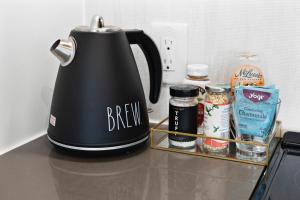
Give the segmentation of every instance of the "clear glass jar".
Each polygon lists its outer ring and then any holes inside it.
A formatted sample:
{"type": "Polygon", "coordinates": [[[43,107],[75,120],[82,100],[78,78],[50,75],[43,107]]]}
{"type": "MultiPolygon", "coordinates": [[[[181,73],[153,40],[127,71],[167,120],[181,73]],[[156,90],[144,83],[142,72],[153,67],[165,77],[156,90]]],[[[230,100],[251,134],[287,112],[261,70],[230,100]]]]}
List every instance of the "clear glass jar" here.
{"type": "Polygon", "coordinates": [[[262,71],[260,65],[259,57],[255,54],[247,52],[243,52],[245,53],[240,53],[237,60],[236,61],[236,70],[235,68],[233,75],[232,73],[230,84],[231,82],[231,95],[234,95],[234,88],[241,85],[244,86],[262,86],[266,83],[265,82],[264,76],[262,71]]]}
{"type": "MultiPolygon", "coordinates": [[[[230,88],[223,85],[213,84],[208,84],[206,87],[207,95],[204,103],[205,107],[204,120],[204,133],[206,136],[224,138],[228,139],[230,131],[229,123],[230,117],[230,101],[229,96],[230,88]]],[[[211,152],[221,153],[222,152],[227,153],[228,151],[229,142],[227,141],[212,139],[204,139],[203,146],[206,151],[211,152]]]]}
{"type": "MultiPolygon", "coordinates": [[[[183,85],[170,86],[170,93],[171,97],[169,103],[169,131],[173,131],[193,134],[197,134],[197,108],[198,102],[197,97],[199,94],[199,87],[192,85],[187,85],[183,84],[183,85]]],[[[172,146],[182,148],[191,148],[195,147],[196,141],[196,137],[185,136],[173,134],[169,134],[169,144],[172,146]]]]}

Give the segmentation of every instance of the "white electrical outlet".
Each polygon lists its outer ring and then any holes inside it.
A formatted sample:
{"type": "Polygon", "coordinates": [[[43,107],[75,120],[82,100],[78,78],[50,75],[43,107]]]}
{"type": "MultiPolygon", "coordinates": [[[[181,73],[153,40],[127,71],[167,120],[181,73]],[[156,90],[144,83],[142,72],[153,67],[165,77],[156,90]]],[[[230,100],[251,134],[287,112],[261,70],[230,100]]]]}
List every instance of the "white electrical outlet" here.
{"type": "Polygon", "coordinates": [[[164,22],[152,22],[151,25],[150,35],[154,40],[159,49],[161,57],[163,68],[163,83],[168,84],[172,84],[181,83],[184,78],[186,73],[187,55],[187,24],[182,23],[164,22]]]}

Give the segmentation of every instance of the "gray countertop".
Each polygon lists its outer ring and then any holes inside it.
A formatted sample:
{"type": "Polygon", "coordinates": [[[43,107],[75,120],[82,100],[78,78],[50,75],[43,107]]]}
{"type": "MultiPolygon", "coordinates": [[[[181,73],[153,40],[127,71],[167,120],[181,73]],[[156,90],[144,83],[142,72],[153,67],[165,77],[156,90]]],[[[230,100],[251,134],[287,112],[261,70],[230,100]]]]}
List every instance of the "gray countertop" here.
{"type": "Polygon", "coordinates": [[[124,200],[147,199],[175,200],[204,199],[248,199],[253,189],[263,170],[263,167],[233,162],[207,158],[185,155],[146,148],[140,150],[132,154],[115,157],[98,158],[76,157],[59,152],[54,149],[44,136],[32,142],[31,142],[5,154],[0,157],[0,198],[12,200],[16,199],[31,200],[53,200],[100,199],[111,200],[120,199],[124,200]]]}

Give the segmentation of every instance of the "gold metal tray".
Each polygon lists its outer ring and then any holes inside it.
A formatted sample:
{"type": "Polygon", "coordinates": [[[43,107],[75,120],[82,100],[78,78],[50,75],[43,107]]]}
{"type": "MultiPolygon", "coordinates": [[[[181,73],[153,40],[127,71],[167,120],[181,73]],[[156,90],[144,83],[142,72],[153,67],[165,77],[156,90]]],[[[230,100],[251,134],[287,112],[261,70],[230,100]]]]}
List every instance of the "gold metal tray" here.
{"type": "Polygon", "coordinates": [[[199,156],[214,158],[233,161],[252,164],[264,166],[267,166],[269,162],[271,156],[278,143],[279,143],[282,129],[281,128],[281,121],[276,121],[275,125],[272,132],[267,139],[267,143],[263,143],[248,141],[243,141],[236,139],[232,139],[212,137],[206,136],[202,134],[196,134],[198,135],[187,133],[178,132],[172,131],[168,131],[168,118],[166,118],[152,128],[150,132],[150,144],[151,148],[156,149],[192,155],[199,156]],[[237,156],[236,147],[237,144],[241,144],[261,146],[266,148],[266,155],[264,160],[241,159],[237,156]],[[195,148],[189,149],[184,149],[173,147],[169,145],[168,136],[170,134],[176,134],[184,136],[189,136],[196,137],[196,144],[195,148]],[[229,142],[228,149],[227,153],[215,153],[209,152],[203,148],[203,145],[198,142],[204,139],[216,139],[225,141],[229,142]]]}

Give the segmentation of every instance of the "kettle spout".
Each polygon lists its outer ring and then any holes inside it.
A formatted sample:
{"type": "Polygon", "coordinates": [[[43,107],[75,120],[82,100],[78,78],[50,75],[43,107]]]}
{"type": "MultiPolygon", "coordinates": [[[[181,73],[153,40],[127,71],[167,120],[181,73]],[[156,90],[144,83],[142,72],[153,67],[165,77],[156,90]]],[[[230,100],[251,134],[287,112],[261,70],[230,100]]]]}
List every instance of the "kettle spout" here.
{"type": "Polygon", "coordinates": [[[58,59],[60,62],[61,66],[66,66],[71,63],[74,57],[76,48],[75,42],[73,38],[70,38],[67,40],[60,39],[55,42],[54,43],[51,47],[50,49],[51,53],[55,55],[58,59]]]}

